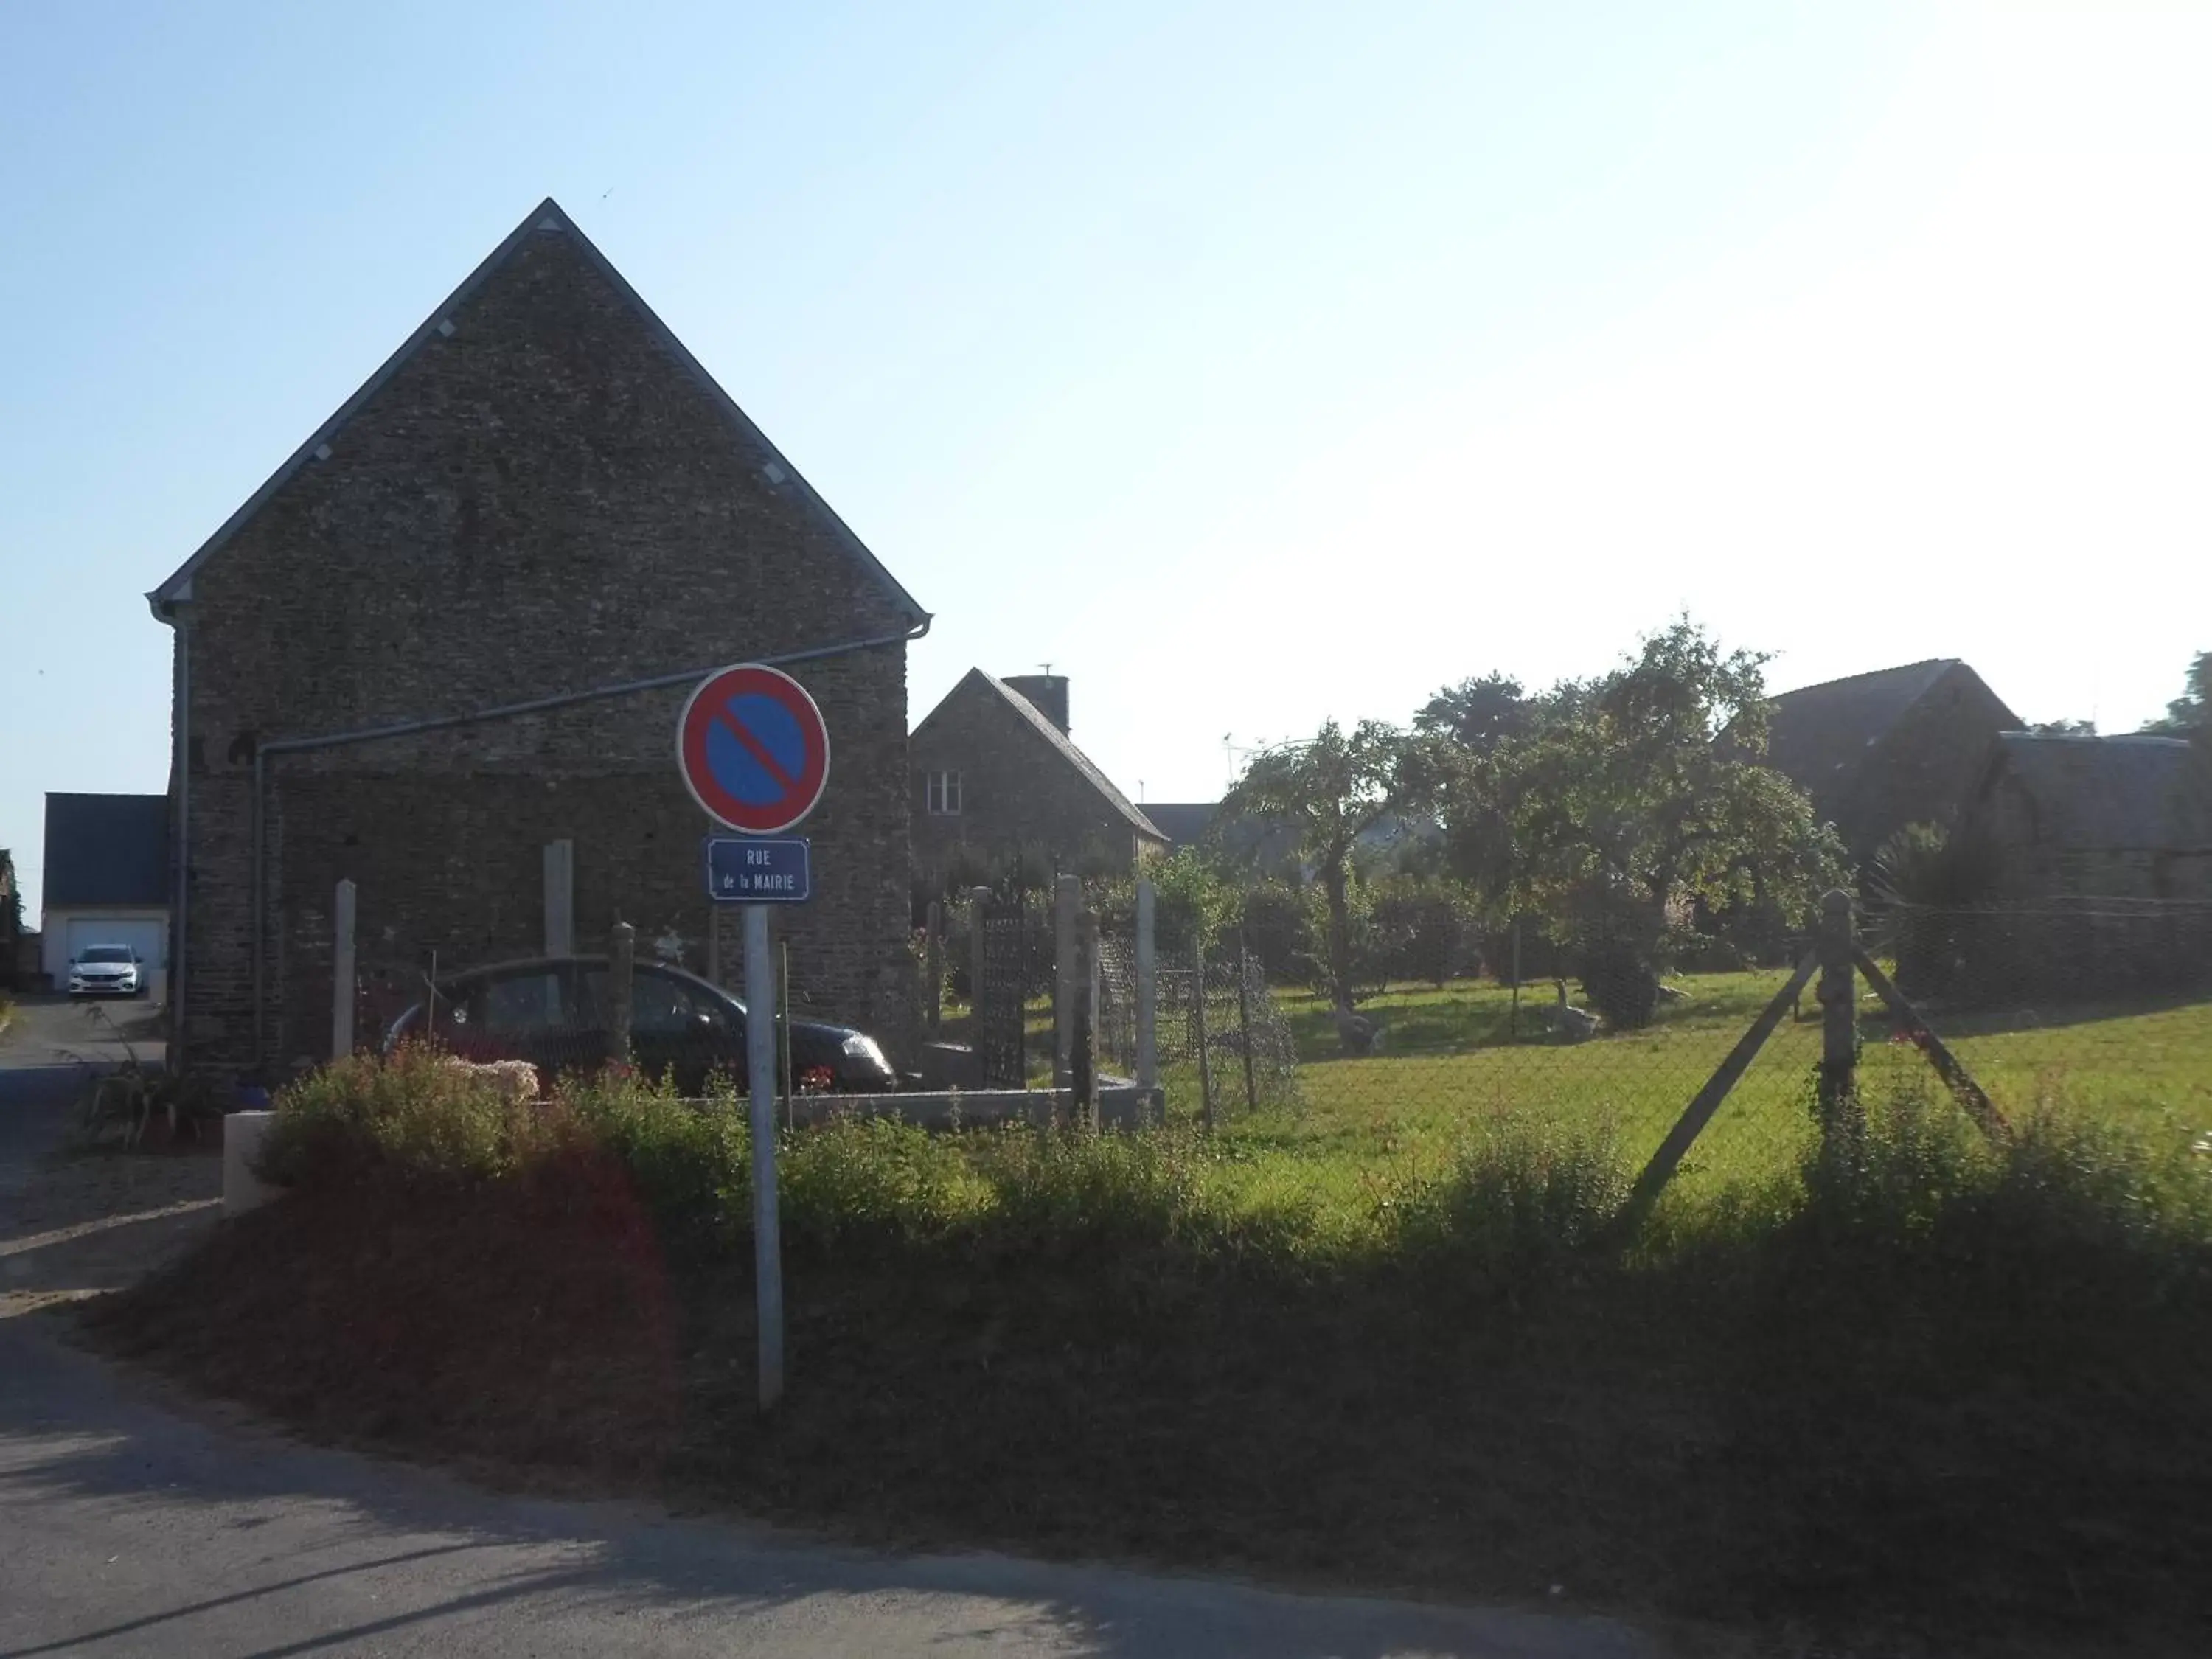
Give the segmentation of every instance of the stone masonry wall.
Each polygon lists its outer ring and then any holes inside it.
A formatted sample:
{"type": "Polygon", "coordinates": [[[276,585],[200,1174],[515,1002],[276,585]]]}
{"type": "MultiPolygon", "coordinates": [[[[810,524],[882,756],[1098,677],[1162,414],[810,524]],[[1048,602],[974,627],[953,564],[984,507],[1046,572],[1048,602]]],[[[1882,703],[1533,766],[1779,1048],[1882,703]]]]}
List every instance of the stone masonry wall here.
{"type": "MultiPolygon", "coordinates": [[[[452,336],[432,338],[193,577],[188,628],[192,746],[185,1044],[187,1063],[240,1068],[252,1063],[251,770],[252,744],[442,714],[903,630],[914,620],[787,479],[781,479],[564,230],[535,232],[452,314],[452,336]]],[[[578,946],[599,949],[617,913],[638,926],[641,950],[672,931],[690,965],[705,967],[709,918],[698,842],[710,827],[677,778],[672,732],[682,688],[430,734],[270,758],[266,1055],[279,1065],[327,1048],[329,902],[339,876],[358,882],[362,962],[435,949],[456,965],[542,949],[542,844],[575,840],[578,946]]],[[[822,898],[791,922],[794,1002],[905,1041],[911,1021],[903,646],[891,645],[794,669],[823,708],[834,750],[828,797],[809,823],[822,898]]]]}

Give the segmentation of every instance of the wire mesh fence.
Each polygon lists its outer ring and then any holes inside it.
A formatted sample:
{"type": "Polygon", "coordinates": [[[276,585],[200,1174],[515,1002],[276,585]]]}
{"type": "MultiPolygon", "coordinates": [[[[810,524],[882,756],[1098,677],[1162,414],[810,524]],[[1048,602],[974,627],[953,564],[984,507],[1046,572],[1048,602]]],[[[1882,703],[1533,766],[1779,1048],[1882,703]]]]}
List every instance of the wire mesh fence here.
{"type": "MultiPolygon", "coordinates": [[[[1296,1109],[1302,1103],[1297,1045],[1282,1004],[1255,959],[1243,955],[1205,957],[1194,953],[1156,965],[1154,1031],[1158,1081],[1168,1117],[1218,1122],[1233,1115],[1296,1109]]],[[[1109,935],[1100,940],[1099,1046],[1102,1065],[1133,1078],[1139,1070],[1137,951],[1133,937],[1109,935]]]]}
{"type": "MultiPolygon", "coordinates": [[[[1632,1164],[1647,1158],[1792,976],[1789,965],[1664,975],[1647,1018],[1611,1018],[1593,1007],[1592,988],[1571,975],[1520,985],[1487,975],[1387,985],[1344,1008],[1306,985],[1272,983],[1218,959],[1207,964],[1202,996],[1189,965],[1163,964],[1158,975],[1160,1072],[1171,1120],[1200,1118],[1209,1092],[1221,1133],[1270,1150],[1312,1155],[1311,1179],[1433,1163],[1495,1125],[1601,1138],[1632,1164]]],[[[2111,1121],[2135,1132],[2212,1148],[2212,906],[2140,902],[1881,914],[1862,922],[1858,940],[2001,1113],[2013,1121],[2042,1110],[2111,1121]]],[[[1792,999],[1682,1166],[1680,1179],[1698,1184],[1761,1183],[1793,1176],[1819,1137],[1815,1083],[1825,1042],[1817,977],[1792,999]]],[[[1856,1085],[1863,1097],[1943,1105],[1947,1092],[1920,1036],[1859,975],[1855,982],[1856,1085]]],[[[1134,1035],[1132,951],[1120,940],[1103,950],[1101,1041],[1118,1064],[1134,1035]]]]}

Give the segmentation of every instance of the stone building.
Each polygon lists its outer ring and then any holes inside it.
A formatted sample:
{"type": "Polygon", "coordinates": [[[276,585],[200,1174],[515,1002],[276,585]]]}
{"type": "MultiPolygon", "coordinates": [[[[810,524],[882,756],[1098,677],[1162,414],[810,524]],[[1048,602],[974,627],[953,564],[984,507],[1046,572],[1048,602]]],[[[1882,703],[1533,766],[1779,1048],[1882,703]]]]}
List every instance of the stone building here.
{"type": "Polygon", "coordinates": [[[2057,897],[2212,902],[2212,750],[2183,738],[2153,736],[2081,736],[2011,732],[1998,738],[1968,804],[1967,823],[1997,855],[2008,893],[2029,900],[2057,897]]]}
{"type": "Polygon", "coordinates": [[[187,1063],[277,1071],[324,1055],[330,1040],[331,891],[341,877],[357,883],[359,957],[364,979],[494,961],[568,946],[599,950],[617,919],[636,926],[639,947],[727,977],[738,961],[735,920],[706,899],[701,841],[710,827],[678,776],[672,734],[681,702],[706,670],[736,660],[783,660],[822,706],[834,747],[826,797],[803,831],[814,841],[815,902],[785,915],[793,1006],[905,1040],[915,1017],[908,902],[905,648],[928,617],[550,199],[532,212],[212,537],[148,598],[174,636],[174,819],[181,864],[173,1000],[187,1063]]]}
{"type": "Polygon", "coordinates": [[[1772,700],[1767,763],[1806,789],[1821,818],[1834,824],[1856,860],[1866,865],[1890,836],[1911,823],[1954,824],[1966,791],[1999,732],[2019,730],[2023,724],[1970,666],[1957,659],[1936,659],[1827,682],[1782,694],[1772,700]]]}
{"type": "Polygon", "coordinates": [[[1018,855],[1040,872],[1119,873],[1166,847],[1166,837],[1073,742],[1068,732],[1068,684],[1065,676],[994,677],[972,668],[915,728],[908,743],[915,867],[926,882],[988,878],[1018,855]]]}

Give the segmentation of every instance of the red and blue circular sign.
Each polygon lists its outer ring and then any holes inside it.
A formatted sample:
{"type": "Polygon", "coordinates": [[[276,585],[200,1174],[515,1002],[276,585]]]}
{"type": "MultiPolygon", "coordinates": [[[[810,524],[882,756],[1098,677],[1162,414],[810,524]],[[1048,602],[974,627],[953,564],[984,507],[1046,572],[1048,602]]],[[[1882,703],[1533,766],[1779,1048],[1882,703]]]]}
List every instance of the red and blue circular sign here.
{"type": "Polygon", "coordinates": [[[826,783],[829,763],[829,738],[819,708],[802,685],[781,671],[758,665],[738,665],[711,673],[690,696],[678,719],[677,744],[680,770],[693,797],[709,816],[741,834],[778,835],[799,823],[817,804],[826,783]]]}

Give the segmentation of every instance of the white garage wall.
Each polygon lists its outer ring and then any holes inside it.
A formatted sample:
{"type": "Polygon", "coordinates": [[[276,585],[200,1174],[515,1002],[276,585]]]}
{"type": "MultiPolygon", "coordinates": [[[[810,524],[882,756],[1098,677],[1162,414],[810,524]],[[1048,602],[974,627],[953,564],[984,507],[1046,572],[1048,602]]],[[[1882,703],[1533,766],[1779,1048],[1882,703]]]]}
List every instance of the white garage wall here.
{"type": "Polygon", "coordinates": [[[42,919],[42,968],[55,990],[65,989],[67,965],[76,951],[90,944],[120,944],[134,947],[149,969],[153,995],[158,1000],[166,994],[168,914],[163,909],[73,910],[55,908],[46,911],[42,919]]]}

